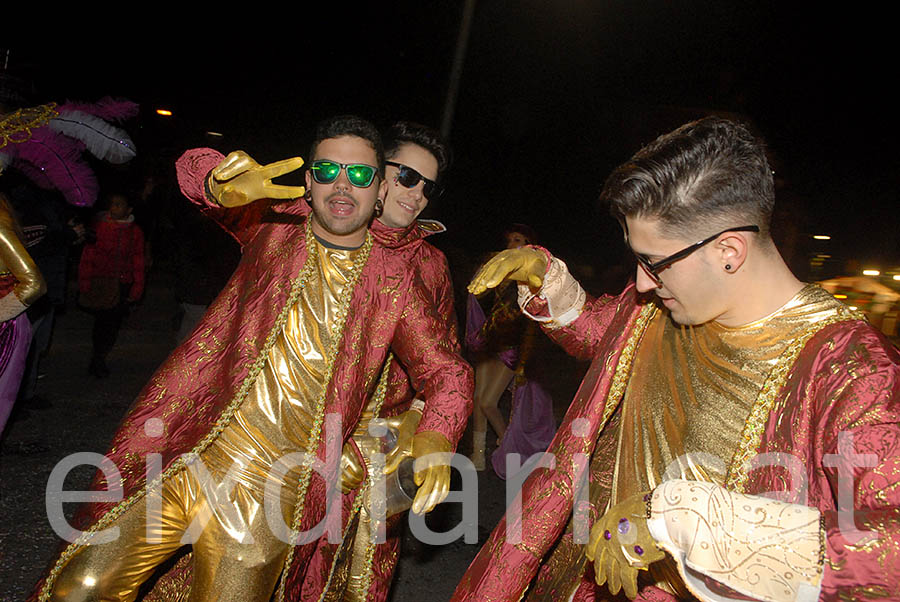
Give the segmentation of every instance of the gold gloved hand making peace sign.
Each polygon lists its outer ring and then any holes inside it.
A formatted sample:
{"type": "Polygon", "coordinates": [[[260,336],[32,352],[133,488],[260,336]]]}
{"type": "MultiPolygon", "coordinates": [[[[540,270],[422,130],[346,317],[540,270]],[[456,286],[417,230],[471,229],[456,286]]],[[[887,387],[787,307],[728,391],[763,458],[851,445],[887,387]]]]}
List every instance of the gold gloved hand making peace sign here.
{"type": "Polygon", "coordinates": [[[302,158],[296,157],[261,166],[244,151],[233,151],[211,172],[208,182],[209,190],[214,199],[223,207],[235,207],[245,205],[264,198],[277,199],[292,199],[302,197],[305,193],[305,188],[301,186],[287,186],[272,184],[272,179],[299,169],[304,163],[302,158]]]}

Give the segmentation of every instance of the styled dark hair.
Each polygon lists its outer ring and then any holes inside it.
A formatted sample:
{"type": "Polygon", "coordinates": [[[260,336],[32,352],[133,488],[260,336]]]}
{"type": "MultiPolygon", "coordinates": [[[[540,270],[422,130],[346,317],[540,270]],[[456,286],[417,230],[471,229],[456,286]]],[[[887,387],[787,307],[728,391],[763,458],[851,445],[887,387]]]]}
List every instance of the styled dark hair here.
{"type": "Polygon", "coordinates": [[[504,239],[510,234],[515,233],[519,233],[526,239],[529,244],[535,245],[539,244],[536,231],[528,225],[520,223],[512,223],[503,230],[502,235],[504,239]]]}
{"type": "Polygon", "coordinates": [[[761,236],[768,238],[770,222],[774,206],[774,181],[762,141],[753,135],[744,124],[718,117],[708,117],[684,125],[660,137],[636,153],[630,160],[613,171],[606,182],[600,197],[601,202],[608,203],[612,214],[623,224],[625,217],[651,217],[659,220],[665,234],[684,237],[705,234],[723,228],[757,224],[761,236]]]}
{"type": "Polygon", "coordinates": [[[427,126],[407,121],[401,121],[392,125],[385,135],[385,154],[388,159],[394,158],[404,144],[415,144],[425,149],[435,157],[438,165],[438,180],[451,163],[451,150],[438,131],[427,126]]]}
{"type": "Polygon", "coordinates": [[[313,162],[318,145],[324,140],[347,136],[354,136],[367,140],[375,151],[379,176],[384,178],[384,164],[385,156],[381,137],[376,127],[368,121],[357,116],[351,115],[339,115],[322,121],[316,126],[315,139],[311,146],[308,162],[313,162]]]}

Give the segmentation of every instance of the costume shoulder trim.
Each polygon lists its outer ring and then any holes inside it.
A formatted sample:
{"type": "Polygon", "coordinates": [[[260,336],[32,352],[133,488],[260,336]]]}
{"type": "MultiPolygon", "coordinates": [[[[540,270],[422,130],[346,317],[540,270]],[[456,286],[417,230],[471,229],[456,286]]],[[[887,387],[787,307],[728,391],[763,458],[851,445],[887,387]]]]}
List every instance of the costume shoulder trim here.
{"type": "Polygon", "coordinates": [[[417,222],[418,228],[430,234],[441,233],[447,231],[447,228],[440,222],[436,220],[426,219],[419,219],[417,222]]]}

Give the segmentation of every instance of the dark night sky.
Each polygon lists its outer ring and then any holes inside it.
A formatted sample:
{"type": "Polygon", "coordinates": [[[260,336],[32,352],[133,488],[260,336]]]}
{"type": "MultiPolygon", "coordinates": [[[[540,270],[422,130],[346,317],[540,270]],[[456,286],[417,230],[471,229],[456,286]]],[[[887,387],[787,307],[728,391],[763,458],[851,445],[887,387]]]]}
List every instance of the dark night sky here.
{"type": "MultiPolygon", "coordinates": [[[[594,204],[607,173],[644,143],[685,121],[717,110],[744,115],[765,135],[778,161],[775,169],[789,184],[782,201],[801,232],[826,231],[834,236],[834,252],[900,264],[897,239],[898,161],[892,145],[897,132],[894,40],[897,34],[878,13],[827,12],[822,4],[788,7],[782,2],[650,2],[567,0],[478,0],[452,133],[456,161],[448,179],[450,193],[431,213],[451,227],[443,244],[480,252],[492,248],[503,224],[519,220],[534,224],[549,246],[600,263],[617,260],[623,249],[618,229],[594,204]]],[[[94,100],[106,94],[132,98],[143,106],[140,124],[130,124],[145,165],[167,170],[171,157],[189,146],[205,144],[202,133],[210,129],[225,133],[220,150],[243,148],[263,162],[306,152],[315,121],[332,114],[354,111],[384,126],[401,117],[439,126],[463,4],[459,1],[393,2],[366,8],[329,4],[314,15],[304,6],[305,19],[271,41],[248,43],[236,33],[234,43],[184,43],[194,36],[160,32],[150,41],[132,40],[127,51],[69,47],[62,62],[59,48],[12,48],[12,65],[34,79],[43,100],[94,100]],[[158,105],[173,109],[176,118],[165,122],[152,113],[158,105]]]]}

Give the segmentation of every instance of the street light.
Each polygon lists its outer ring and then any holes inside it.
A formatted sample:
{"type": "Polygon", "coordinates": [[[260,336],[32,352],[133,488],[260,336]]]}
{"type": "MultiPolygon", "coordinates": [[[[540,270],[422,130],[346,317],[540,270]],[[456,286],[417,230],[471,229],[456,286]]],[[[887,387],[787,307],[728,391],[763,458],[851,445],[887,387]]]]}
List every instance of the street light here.
{"type": "Polygon", "coordinates": [[[862,273],[867,276],[877,276],[881,275],[879,270],[871,269],[864,269],[862,273]]]}
{"type": "Polygon", "coordinates": [[[831,236],[827,235],[813,235],[812,238],[816,240],[831,240],[831,236]]]}

